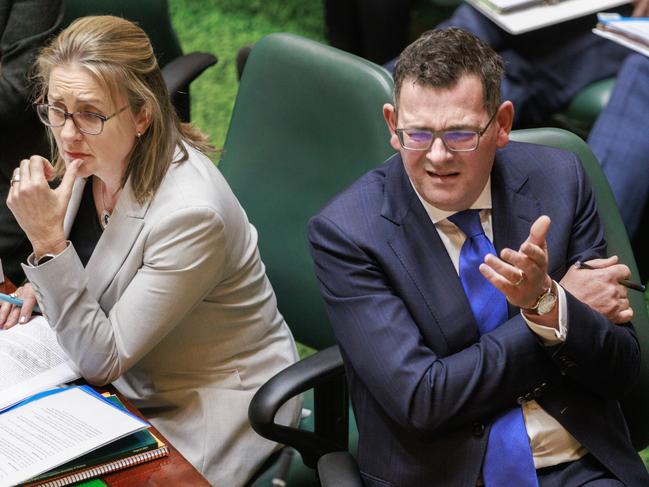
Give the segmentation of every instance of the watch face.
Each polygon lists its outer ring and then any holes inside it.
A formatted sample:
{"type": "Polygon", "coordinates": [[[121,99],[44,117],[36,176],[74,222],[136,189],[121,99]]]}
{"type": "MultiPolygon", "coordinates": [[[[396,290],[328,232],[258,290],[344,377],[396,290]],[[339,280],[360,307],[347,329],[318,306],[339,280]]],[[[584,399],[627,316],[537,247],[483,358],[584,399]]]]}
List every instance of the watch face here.
{"type": "Polygon", "coordinates": [[[545,293],[539,300],[537,307],[537,311],[539,315],[543,315],[549,313],[553,308],[555,304],[557,299],[556,295],[550,292],[545,293]]]}

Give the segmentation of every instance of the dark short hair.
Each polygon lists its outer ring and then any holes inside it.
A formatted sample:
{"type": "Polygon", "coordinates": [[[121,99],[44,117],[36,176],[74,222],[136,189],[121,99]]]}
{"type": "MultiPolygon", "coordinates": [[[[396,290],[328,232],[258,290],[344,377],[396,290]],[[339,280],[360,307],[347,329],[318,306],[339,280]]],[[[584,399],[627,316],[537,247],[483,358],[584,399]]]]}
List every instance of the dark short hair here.
{"type": "Polygon", "coordinates": [[[454,27],[432,30],[424,33],[404,50],[398,58],[394,72],[394,101],[397,108],[402,85],[406,79],[422,86],[437,88],[452,88],[464,75],[475,75],[480,78],[483,88],[483,105],[488,113],[494,112],[500,104],[500,85],[504,70],[504,64],[501,57],[490,47],[474,35],[454,27]]]}

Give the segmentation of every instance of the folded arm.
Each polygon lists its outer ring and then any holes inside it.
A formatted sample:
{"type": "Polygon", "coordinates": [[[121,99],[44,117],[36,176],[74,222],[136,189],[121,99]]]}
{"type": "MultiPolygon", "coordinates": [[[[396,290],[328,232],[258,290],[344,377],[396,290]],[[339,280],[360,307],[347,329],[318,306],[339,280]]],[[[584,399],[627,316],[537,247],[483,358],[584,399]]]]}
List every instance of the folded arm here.
{"type": "Polygon", "coordinates": [[[93,384],[106,384],[118,378],[152,349],[201,301],[220,279],[224,258],[224,224],[218,213],[208,208],[188,208],[173,212],[162,219],[150,230],[144,250],[143,262],[112,308],[106,313],[87,287],[88,277],[72,246],[43,266],[26,270],[29,279],[42,297],[42,307],[58,337],[60,343],[75,363],[84,377],[93,384]]]}

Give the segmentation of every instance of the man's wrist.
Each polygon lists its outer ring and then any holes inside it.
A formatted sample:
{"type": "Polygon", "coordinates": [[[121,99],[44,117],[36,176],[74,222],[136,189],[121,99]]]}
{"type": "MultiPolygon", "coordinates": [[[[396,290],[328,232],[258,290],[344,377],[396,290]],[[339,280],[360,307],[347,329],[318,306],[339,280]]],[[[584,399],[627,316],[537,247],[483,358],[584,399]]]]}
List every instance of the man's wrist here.
{"type": "Polygon", "coordinates": [[[559,324],[557,286],[555,282],[551,280],[551,284],[547,291],[540,295],[537,301],[537,305],[542,297],[547,295],[548,293],[552,295],[551,303],[545,303],[549,306],[540,313],[535,309],[531,308],[521,308],[521,311],[526,319],[543,326],[559,329],[559,324]]]}

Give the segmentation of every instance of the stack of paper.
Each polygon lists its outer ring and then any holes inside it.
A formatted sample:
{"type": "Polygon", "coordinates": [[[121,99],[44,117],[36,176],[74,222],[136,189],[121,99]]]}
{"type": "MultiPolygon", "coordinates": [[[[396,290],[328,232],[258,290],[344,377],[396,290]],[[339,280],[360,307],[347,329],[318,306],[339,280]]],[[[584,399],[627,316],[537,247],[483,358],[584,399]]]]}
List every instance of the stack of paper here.
{"type": "Polygon", "coordinates": [[[649,57],[649,18],[622,17],[617,14],[598,14],[598,24],[593,31],[596,34],[618,43],[643,54],[649,57]]]}
{"type": "Polygon", "coordinates": [[[77,386],[58,390],[18,405],[0,414],[0,486],[14,485],[27,480],[125,436],[148,427],[149,424],[107,400],[87,386],[77,386]]]}
{"type": "MultiPolygon", "coordinates": [[[[169,447],[147,430],[140,430],[46,472],[30,480],[24,485],[30,487],[60,487],[96,477],[168,455],[169,447]]],[[[126,409],[116,396],[110,395],[106,398],[123,409],[126,409]]]]}
{"type": "Polygon", "coordinates": [[[515,35],[550,26],[584,16],[630,3],[632,0],[563,0],[559,1],[501,0],[465,0],[471,5],[482,13],[504,30],[515,35]]]}
{"type": "Polygon", "coordinates": [[[562,0],[557,0],[554,2],[549,2],[545,0],[484,0],[484,2],[496,11],[500,13],[505,13],[520,9],[526,8],[534,5],[546,3],[556,3],[556,1],[560,1],[562,0]]]}

